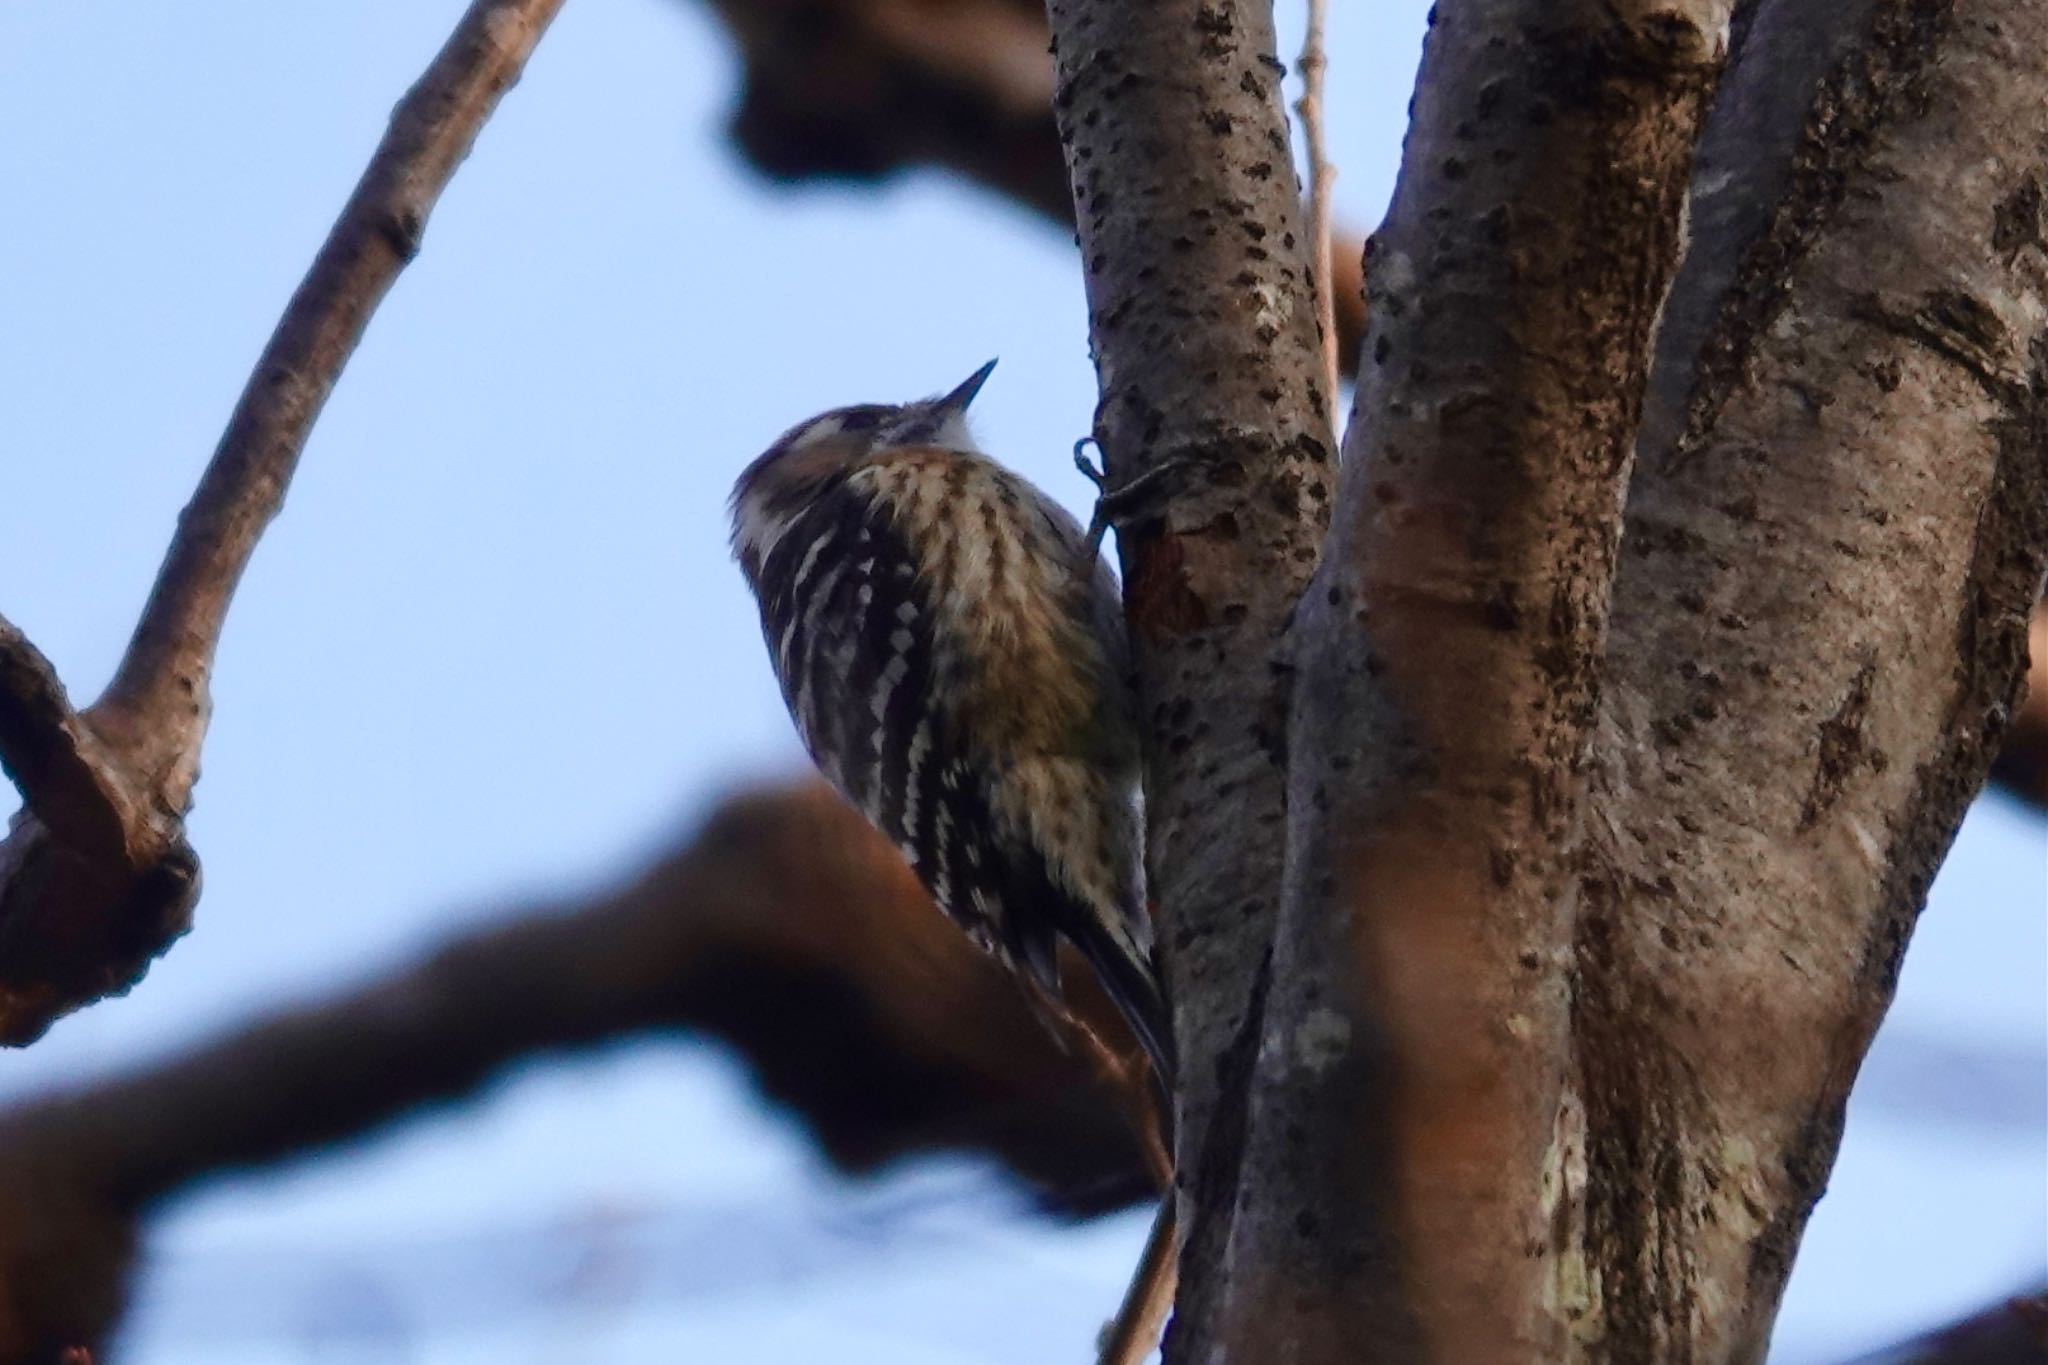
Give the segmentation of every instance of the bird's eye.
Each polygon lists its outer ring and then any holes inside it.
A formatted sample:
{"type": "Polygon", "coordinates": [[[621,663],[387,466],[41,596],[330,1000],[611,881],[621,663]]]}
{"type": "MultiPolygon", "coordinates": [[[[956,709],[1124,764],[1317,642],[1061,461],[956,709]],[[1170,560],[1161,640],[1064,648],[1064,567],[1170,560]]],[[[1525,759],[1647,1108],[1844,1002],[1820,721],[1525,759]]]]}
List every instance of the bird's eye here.
{"type": "Polygon", "coordinates": [[[841,420],[841,430],[848,432],[862,432],[874,430],[879,424],[882,415],[877,411],[870,410],[857,410],[845,414],[841,420]]]}

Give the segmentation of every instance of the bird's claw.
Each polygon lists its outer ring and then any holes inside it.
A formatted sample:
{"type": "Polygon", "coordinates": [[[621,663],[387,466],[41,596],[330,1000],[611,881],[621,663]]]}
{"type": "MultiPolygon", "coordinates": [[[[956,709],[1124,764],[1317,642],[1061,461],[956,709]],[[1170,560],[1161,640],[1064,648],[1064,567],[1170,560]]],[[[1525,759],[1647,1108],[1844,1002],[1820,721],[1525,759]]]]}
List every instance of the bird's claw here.
{"type": "Polygon", "coordinates": [[[1073,444],[1073,461],[1076,467],[1097,489],[1099,495],[1106,492],[1106,476],[1101,467],[1086,454],[1087,447],[1093,446],[1100,452],[1101,444],[1092,435],[1082,437],[1073,444]]]}
{"type": "Polygon", "coordinates": [[[1192,457],[1176,456],[1162,461],[1121,485],[1111,487],[1104,466],[1098,466],[1085,452],[1091,444],[1099,451],[1103,448],[1092,435],[1077,440],[1073,449],[1074,462],[1078,470],[1096,486],[1097,498],[1087,533],[1088,559],[1091,564],[1099,554],[1106,533],[1111,526],[1121,527],[1143,505],[1156,496],[1165,482],[1200,461],[1192,457]]]}

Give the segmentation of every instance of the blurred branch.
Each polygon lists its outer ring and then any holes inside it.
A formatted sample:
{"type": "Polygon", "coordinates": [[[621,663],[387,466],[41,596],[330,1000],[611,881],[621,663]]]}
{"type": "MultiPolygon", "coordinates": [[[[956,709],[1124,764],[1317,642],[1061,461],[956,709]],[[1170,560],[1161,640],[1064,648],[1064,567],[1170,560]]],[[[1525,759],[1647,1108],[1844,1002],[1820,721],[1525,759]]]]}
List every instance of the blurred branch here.
{"type": "MultiPolygon", "coordinates": [[[[940,1148],[984,1152],[1065,1208],[1104,1208],[1141,1195],[1147,1180],[1118,1095],[1096,1077],[1079,1053],[1062,1053],[1006,980],[933,909],[900,857],[855,813],[817,784],[737,797],[635,881],[585,904],[542,906],[446,946],[422,963],[339,999],[285,1013],[165,1065],[0,1116],[0,1363],[100,1340],[118,1316],[138,1213],[193,1181],[224,1170],[272,1161],[370,1131],[420,1106],[465,1095],[536,1051],[587,1045],[650,1029],[687,1028],[722,1038],[746,1058],[764,1092],[794,1109],[829,1158],[846,1169],[870,1169],[908,1152],[940,1148]]],[[[1074,970],[1070,990],[1093,1025],[1109,1033],[1121,1027],[1085,971],[1074,970]]]]}
{"type": "Polygon", "coordinates": [[[1905,1344],[1857,1359],[1852,1365],[2037,1365],[2048,1358],[2048,1289],[1986,1307],[1971,1317],[1905,1344]]]}
{"type": "Polygon", "coordinates": [[[188,923],[199,885],[197,860],[183,831],[210,711],[210,671],[229,603],[262,531],[276,514],[311,428],[378,303],[419,247],[427,216],[504,91],[513,83],[561,0],[475,0],[427,71],[393,111],[387,133],[256,364],[219,445],[185,510],[124,658],[103,697],[81,715],[72,711],[52,667],[17,630],[0,621],[0,755],[27,803],[0,849],[0,1042],[25,1045],[63,1013],[132,985],[188,923]]]}
{"type": "MultiPolygon", "coordinates": [[[[860,1172],[932,1148],[979,1152],[1008,1169],[1056,1207],[1091,1212],[1139,1198],[1147,1188],[1142,1159],[1113,1096],[1078,1055],[1061,1053],[1006,981],[937,914],[893,851],[821,784],[802,784],[732,798],[634,880],[582,903],[533,905],[382,980],[331,1001],[282,1013],[164,1065],[0,1113],[0,1363],[50,1359],[59,1347],[100,1340],[120,1316],[140,1215],[188,1185],[222,1171],[286,1159],[374,1132],[424,1105],[464,1098],[537,1051],[590,1046],[648,1030],[689,1029],[722,1038],[745,1058],[763,1091],[790,1108],[836,1165],[860,1172]]],[[[1087,1016],[1104,1030],[1120,1027],[1086,971],[1067,977],[1087,1016]]],[[[2025,1357],[1926,1356],[1904,1360],[1988,1362],[2025,1357]]]]}
{"type": "MultiPolygon", "coordinates": [[[[1053,78],[1044,5],[1014,0],[709,0],[733,38],[745,68],[745,87],[731,129],[741,154],[760,172],[777,180],[876,180],[906,168],[943,166],[1068,228],[1073,225],[1073,205],[1052,108],[1053,78]]],[[[1331,274],[1342,368],[1351,373],[1365,329],[1361,237],[1340,234],[1334,244],[1331,274]]]]}
{"type": "Polygon", "coordinates": [[[2030,659],[2025,698],[2015,714],[1991,773],[1993,780],[2004,785],[2008,791],[2038,808],[2048,808],[2048,607],[2037,606],[2029,628],[2030,659]]]}

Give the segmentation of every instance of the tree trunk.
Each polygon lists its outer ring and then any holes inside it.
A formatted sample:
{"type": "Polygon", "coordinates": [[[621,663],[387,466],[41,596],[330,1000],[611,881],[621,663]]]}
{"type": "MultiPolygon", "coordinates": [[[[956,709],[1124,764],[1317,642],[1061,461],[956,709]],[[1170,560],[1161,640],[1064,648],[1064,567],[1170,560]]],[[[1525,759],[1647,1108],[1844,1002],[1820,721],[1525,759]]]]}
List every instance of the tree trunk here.
{"type": "Polygon", "coordinates": [[[1127,608],[1144,653],[1154,882],[1181,1043],[1183,1282],[1169,1361],[1758,1361],[1801,1231],[1832,1163],[1847,1091],[1891,991],[1914,914],[2016,703],[2048,533],[2048,195],[2048,11],[2026,3],[1641,1],[1443,0],[1432,17],[1395,204],[1365,257],[1370,326],[1328,534],[1304,264],[1266,16],[1252,4],[1194,3],[1171,15],[1110,0],[1052,0],[1060,95],[1103,397],[1098,429],[1118,480],[1192,454],[1197,468],[1124,544],[1127,608]]]}
{"type": "MultiPolygon", "coordinates": [[[[1148,873],[1167,939],[1164,958],[1181,1056],[1175,1129],[1182,1203],[1228,1203],[1242,1141],[1244,1067],[1228,1063],[1257,1026],[1258,981],[1278,906],[1286,812],[1284,736],[1290,674],[1284,660],[1286,623],[1312,569],[1332,498],[1334,444],[1296,182],[1288,152],[1269,9],[1254,0],[1181,0],[1136,6],[1053,0],[1058,117],[1071,171],[1101,392],[1094,428],[1112,487],[1152,476],[1177,495],[1120,528],[1119,542],[1146,734],[1148,873]]],[[[1188,1227],[1198,1238],[1221,1233],[1222,1223],[1206,1219],[1188,1227]]]]}

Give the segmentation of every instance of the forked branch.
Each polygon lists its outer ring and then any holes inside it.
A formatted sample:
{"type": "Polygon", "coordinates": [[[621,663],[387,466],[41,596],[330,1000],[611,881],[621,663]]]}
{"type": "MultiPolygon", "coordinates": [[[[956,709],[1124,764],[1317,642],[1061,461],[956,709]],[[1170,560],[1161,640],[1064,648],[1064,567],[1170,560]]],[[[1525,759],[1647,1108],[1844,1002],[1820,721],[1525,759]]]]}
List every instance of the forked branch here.
{"type": "Polygon", "coordinates": [[[209,714],[212,663],[230,600],[263,530],[279,509],[308,434],[378,303],[418,248],[428,214],[504,91],[512,84],[562,0],[475,0],[427,71],[394,110],[388,131],[251,374],[223,437],[185,511],[123,660],[104,696],[82,713],[70,708],[53,668],[17,630],[0,622],[0,755],[26,803],[0,850],[0,1043],[32,1042],[59,1014],[131,985],[186,925],[198,888],[197,861],[183,830],[209,714]]]}

